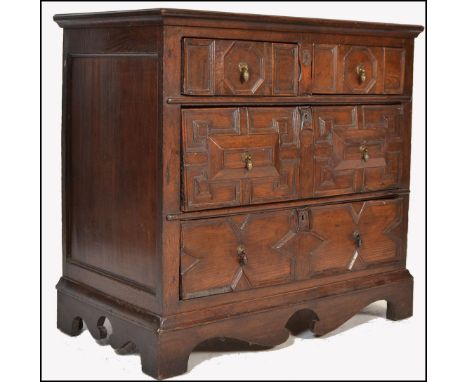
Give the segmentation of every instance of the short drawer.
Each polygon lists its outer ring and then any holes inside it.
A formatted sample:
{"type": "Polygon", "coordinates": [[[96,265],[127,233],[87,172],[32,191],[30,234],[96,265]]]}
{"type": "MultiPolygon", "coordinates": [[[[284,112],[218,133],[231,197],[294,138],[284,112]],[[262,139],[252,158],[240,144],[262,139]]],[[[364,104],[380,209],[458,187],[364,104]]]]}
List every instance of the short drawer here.
{"type": "Polygon", "coordinates": [[[181,299],[187,299],[289,283],[321,276],[350,273],[360,270],[378,270],[381,266],[394,264],[399,267],[404,261],[406,229],[406,198],[391,199],[339,204],[330,206],[308,207],[270,212],[260,212],[181,222],[181,257],[180,261],[181,299]]]}
{"type": "Polygon", "coordinates": [[[297,95],[299,71],[298,44],[212,39],[184,38],[183,43],[183,94],[190,95],[228,95],[247,96],[257,95],[290,96],[297,95]]]}
{"type": "Polygon", "coordinates": [[[312,92],[316,94],[399,94],[403,92],[405,72],[405,49],[396,47],[383,47],[343,45],[314,44],[312,75],[312,92]]]}

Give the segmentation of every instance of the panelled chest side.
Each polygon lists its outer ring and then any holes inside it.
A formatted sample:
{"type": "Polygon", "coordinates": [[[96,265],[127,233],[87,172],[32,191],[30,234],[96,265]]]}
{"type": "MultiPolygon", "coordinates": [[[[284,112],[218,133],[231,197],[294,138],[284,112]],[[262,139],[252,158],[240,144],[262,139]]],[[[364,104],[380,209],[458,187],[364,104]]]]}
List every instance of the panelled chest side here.
{"type": "Polygon", "coordinates": [[[381,299],[388,300],[387,318],[398,320],[412,316],[412,277],[406,269],[406,238],[408,218],[413,52],[414,38],[423,30],[419,26],[247,15],[169,9],[54,16],[64,30],[62,146],[63,167],[63,275],[58,285],[58,328],[71,335],[80,334],[84,321],[95,338],[108,338],[112,346],[123,351],[139,349],[144,372],[160,379],[185,372],[189,354],[195,348],[271,347],[286,340],[288,331],[295,333],[310,327],[318,336],[332,331],[368,304],[381,299]],[[107,317],[113,327],[111,336],[104,324],[107,317]]]}

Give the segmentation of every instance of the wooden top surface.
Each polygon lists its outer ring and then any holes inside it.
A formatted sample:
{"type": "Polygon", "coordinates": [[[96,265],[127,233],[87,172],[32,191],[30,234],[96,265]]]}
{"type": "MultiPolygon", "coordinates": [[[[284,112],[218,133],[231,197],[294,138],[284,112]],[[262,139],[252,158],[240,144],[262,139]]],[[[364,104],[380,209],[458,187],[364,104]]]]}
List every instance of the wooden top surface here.
{"type": "Polygon", "coordinates": [[[416,37],[424,28],[418,25],[412,25],[356,21],[275,16],[252,14],[217,12],[178,9],[151,9],[89,13],[63,14],[54,15],[54,20],[63,28],[109,27],[114,26],[137,26],[154,24],[224,28],[275,30],[295,31],[299,32],[304,31],[334,33],[416,37]]]}

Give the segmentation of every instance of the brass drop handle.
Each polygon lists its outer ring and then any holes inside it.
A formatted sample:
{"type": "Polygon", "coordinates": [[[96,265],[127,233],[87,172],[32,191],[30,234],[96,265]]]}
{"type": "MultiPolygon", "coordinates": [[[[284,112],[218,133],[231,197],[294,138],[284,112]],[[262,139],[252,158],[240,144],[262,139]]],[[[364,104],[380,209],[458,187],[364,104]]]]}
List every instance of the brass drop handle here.
{"type": "Polygon", "coordinates": [[[237,248],[237,253],[240,265],[247,265],[248,261],[248,260],[245,248],[243,245],[239,245],[237,248]]]}
{"type": "Polygon", "coordinates": [[[365,82],[366,80],[366,71],[363,65],[361,64],[357,66],[356,70],[358,77],[358,79],[361,84],[365,82]]]}
{"type": "Polygon", "coordinates": [[[242,159],[245,163],[245,168],[249,171],[251,171],[253,168],[253,163],[251,154],[247,153],[245,153],[242,155],[242,159]]]}
{"type": "Polygon", "coordinates": [[[359,232],[355,232],[354,235],[354,239],[356,248],[359,249],[362,245],[362,240],[361,236],[359,232]]]}
{"type": "Polygon", "coordinates": [[[369,154],[367,146],[363,145],[361,145],[360,148],[361,155],[361,159],[366,162],[367,162],[369,158],[369,154]]]}
{"type": "Polygon", "coordinates": [[[249,81],[250,77],[248,65],[245,63],[239,63],[240,79],[241,82],[244,83],[249,81]]]}

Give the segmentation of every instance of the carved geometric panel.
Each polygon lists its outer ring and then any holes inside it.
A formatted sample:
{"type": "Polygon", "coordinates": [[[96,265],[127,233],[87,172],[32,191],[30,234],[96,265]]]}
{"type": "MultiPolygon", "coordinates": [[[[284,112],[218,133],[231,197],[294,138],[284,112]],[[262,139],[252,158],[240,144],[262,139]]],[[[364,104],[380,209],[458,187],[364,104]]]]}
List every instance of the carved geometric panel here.
{"type": "Polygon", "coordinates": [[[237,239],[228,222],[216,219],[206,221],[201,224],[197,222],[182,225],[182,239],[183,246],[181,252],[181,273],[183,289],[183,296],[188,297],[197,297],[201,295],[201,291],[210,289],[212,294],[229,291],[238,267],[235,257],[235,249],[237,246],[237,239]],[[215,272],[216,278],[210,277],[215,272]],[[195,285],[190,289],[191,283],[195,285]],[[224,239],[219,240],[220,236],[224,239]],[[197,279],[192,281],[193,278],[197,279]]]}
{"type": "Polygon", "coordinates": [[[377,60],[376,58],[368,47],[363,47],[353,46],[348,49],[343,58],[344,64],[344,93],[373,93],[372,89],[376,85],[377,75],[377,60]],[[365,71],[366,76],[361,79],[357,72],[358,67],[362,67],[365,71]]]}
{"type": "Polygon", "coordinates": [[[235,95],[239,96],[266,95],[284,96],[297,95],[299,83],[299,53],[298,44],[290,43],[278,43],[238,40],[184,38],[183,87],[183,94],[192,95],[235,95]]]}
{"type": "Polygon", "coordinates": [[[222,60],[224,69],[222,79],[225,85],[226,92],[236,95],[251,95],[255,94],[265,81],[265,47],[263,43],[255,42],[235,41],[230,43],[229,48],[224,52],[224,56],[222,60]],[[239,64],[247,64],[249,76],[248,80],[243,80],[240,75],[239,64]]]}
{"type": "Polygon", "coordinates": [[[388,48],[384,48],[384,92],[388,94],[399,94],[403,92],[404,79],[405,57],[405,50],[401,48],[390,48],[386,47],[388,48]]]}
{"type": "Polygon", "coordinates": [[[312,220],[311,231],[323,240],[322,244],[314,249],[309,259],[309,277],[319,274],[361,270],[376,264],[397,261],[402,257],[402,234],[396,234],[402,223],[402,199],[381,201],[372,201],[355,204],[348,204],[315,208],[311,208],[312,220]],[[356,234],[361,239],[357,245],[356,234]]]}
{"type": "Polygon", "coordinates": [[[184,87],[183,89],[185,94],[214,95],[214,68],[215,44],[214,40],[202,39],[184,39],[184,87]]]}
{"type": "Polygon", "coordinates": [[[298,90],[298,46],[294,44],[286,44],[274,43],[272,46],[272,94],[280,96],[296,95],[298,90]]]}
{"type": "Polygon", "coordinates": [[[320,196],[345,194],[398,187],[401,181],[402,163],[402,107],[392,105],[384,106],[369,106],[317,107],[313,109],[315,131],[314,152],[314,196],[320,196]]]}
{"type": "Polygon", "coordinates": [[[291,107],[284,108],[256,108],[188,109],[182,111],[184,182],[184,209],[189,210],[251,204],[274,200],[286,200],[296,198],[299,179],[298,169],[300,152],[298,109],[291,107]],[[247,156],[251,167],[247,167],[247,156]]]}
{"type": "Polygon", "coordinates": [[[209,159],[208,144],[211,135],[222,136],[227,135],[231,136],[240,134],[240,111],[236,108],[223,108],[219,109],[212,109],[208,111],[199,109],[187,110],[182,111],[184,176],[185,198],[190,205],[214,205],[218,204],[229,205],[240,205],[240,181],[235,179],[212,182],[208,167],[209,159]]]}
{"type": "Polygon", "coordinates": [[[363,191],[370,191],[398,187],[401,181],[402,167],[402,146],[403,108],[399,106],[381,106],[377,105],[373,106],[361,106],[363,118],[362,127],[364,131],[363,136],[366,140],[362,142],[369,148],[369,153],[370,159],[365,163],[369,163],[363,170],[364,172],[363,191]],[[371,163],[373,157],[380,158],[380,161],[371,163]]]}
{"type": "Polygon", "coordinates": [[[314,61],[312,75],[312,92],[316,94],[401,94],[403,90],[405,70],[405,48],[387,47],[344,45],[314,44],[314,61]]]}
{"type": "Polygon", "coordinates": [[[318,275],[329,275],[361,270],[378,265],[399,262],[403,257],[404,233],[403,199],[399,199],[348,203],[329,206],[236,215],[226,217],[189,221],[181,223],[181,256],[180,263],[181,285],[181,298],[186,299],[230,292],[239,291],[309,279],[318,275]],[[355,235],[359,235],[358,242],[355,235]]]}

